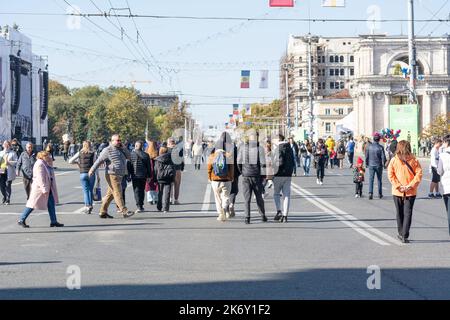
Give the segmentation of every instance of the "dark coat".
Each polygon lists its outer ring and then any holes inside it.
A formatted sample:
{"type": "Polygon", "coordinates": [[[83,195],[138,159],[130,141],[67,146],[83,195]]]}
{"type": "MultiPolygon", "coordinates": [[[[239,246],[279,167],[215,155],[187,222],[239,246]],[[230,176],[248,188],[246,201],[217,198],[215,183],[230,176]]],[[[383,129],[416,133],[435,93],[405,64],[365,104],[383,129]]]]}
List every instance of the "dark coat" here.
{"type": "Polygon", "coordinates": [[[158,183],[165,184],[169,184],[173,182],[175,178],[176,171],[174,163],[172,161],[170,153],[167,153],[160,156],[155,159],[155,171],[158,183]]]}

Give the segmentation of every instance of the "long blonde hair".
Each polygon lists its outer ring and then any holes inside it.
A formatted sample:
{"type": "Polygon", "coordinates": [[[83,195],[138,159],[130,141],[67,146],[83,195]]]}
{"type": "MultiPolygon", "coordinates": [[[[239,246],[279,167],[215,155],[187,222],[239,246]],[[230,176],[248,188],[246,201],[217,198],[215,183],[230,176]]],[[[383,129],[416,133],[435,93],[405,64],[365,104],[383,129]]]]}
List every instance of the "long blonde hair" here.
{"type": "Polygon", "coordinates": [[[91,151],[91,142],[86,140],[86,141],[83,142],[83,147],[82,145],[81,153],[90,153],[91,151]]]}
{"type": "Polygon", "coordinates": [[[400,160],[405,161],[407,161],[414,157],[411,150],[411,144],[406,140],[401,140],[403,141],[399,141],[396,148],[396,154],[400,160]]]}

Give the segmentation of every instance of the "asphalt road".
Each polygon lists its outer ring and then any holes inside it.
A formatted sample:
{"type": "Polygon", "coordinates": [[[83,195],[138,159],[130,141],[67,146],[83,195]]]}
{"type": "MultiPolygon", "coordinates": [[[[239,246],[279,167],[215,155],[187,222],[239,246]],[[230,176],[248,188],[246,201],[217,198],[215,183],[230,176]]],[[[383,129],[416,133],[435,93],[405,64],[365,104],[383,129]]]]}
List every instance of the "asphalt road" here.
{"type": "MultiPolygon", "coordinates": [[[[384,178],[385,198],[368,201],[367,196],[367,181],[364,187],[365,198],[355,199],[350,169],[327,170],[324,186],[315,184],[315,177],[294,176],[290,218],[288,224],[273,222],[275,211],[272,195],[266,197],[267,223],[261,222],[253,202],[252,224],[244,225],[242,195],[238,196],[237,217],[223,223],[217,221],[213,197],[204,169],[195,172],[190,164],[183,174],[180,205],[172,206],[169,214],[157,213],[155,206],[146,205],[146,211],[127,219],[119,218],[112,205],[110,212],[116,218],[104,220],[98,217],[98,203],[91,216],[79,212],[83,205],[78,171],[57,159],[57,181],[61,204],[57,207],[58,219],[67,226],[59,229],[50,228],[47,212],[33,212],[28,221],[31,229],[22,229],[15,223],[26,202],[21,180],[16,180],[13,187],[12,206],[0,206],[0,299],[270,299],[450,299],[450,239],[443,201],[426,199],[430,176],[426,173],[422,182],[414,213],[410,244],[403,245],[396,238],[395,210],[388,181],[384,178]],[[68,290],[67,283],[74,284],[73,279],[80,279],[81,289],[68,290]],[[373,272],[374,268],[380,270],[379,281],[372,282],[373,272]],[[80,269],[80,276],[71,274],[72,265],[80,269]],[[368,278],[370,283],[379,284],[380,289],[368,289],[368,278]]],[[[127,204],[130,209],[135,209],[131,186],[127,190],[127,204]]]]}

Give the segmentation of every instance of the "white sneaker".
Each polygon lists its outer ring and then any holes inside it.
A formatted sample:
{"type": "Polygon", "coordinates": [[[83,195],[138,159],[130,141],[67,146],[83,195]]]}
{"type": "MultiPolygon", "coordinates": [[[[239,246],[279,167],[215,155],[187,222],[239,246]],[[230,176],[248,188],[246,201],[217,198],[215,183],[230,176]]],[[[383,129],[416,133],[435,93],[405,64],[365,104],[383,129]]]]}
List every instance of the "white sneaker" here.
{"type": "Polygon", "coordinates": [[[317,178],[316,182],[319,186],[320,183],[320,180],[318,179],[317,178]]]}
{"type": "Polygon", "coordinates": [[[217,220],[222,222],[226,221],[226,218],[224,214],[220,214],[217,219],[217,220]]]}
{"type": "Polygon", "coordinates": [[[322,185],[323,185],[323,182],[321,180],[319,184],[322,185]]]}
{"type": "Polygon", "coordinates": [[[226,212],[226,219],[230,219],[231,217],[230,212],[226,212]]]}
{"type": "Polygon", "coordinates": [[[359,195],[357,194],[355,194],[355,198],[359,198],[359,195]]]}

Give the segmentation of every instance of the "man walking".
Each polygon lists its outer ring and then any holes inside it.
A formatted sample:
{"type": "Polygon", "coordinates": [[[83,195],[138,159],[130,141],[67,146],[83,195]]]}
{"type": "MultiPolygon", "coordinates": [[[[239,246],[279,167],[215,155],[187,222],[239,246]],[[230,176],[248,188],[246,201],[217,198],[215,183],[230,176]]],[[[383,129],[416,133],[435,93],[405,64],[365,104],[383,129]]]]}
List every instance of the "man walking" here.
{"type": "Polygon", "coordinates": [[[107,194],[102,200],[102,204],[100,210],[100,218],[114,218],[108,214],[108,208],[113,199],[118,207],[123,217],[127,218],[133,215],[135,213],[130,211],[125,207],[122,195],[122,189],[121,185],[123,177],[127,174],[127,160],[130,156],[127,150],[123,148],[119,134],[114,134],[111,139],[111,144],[102,151],[99,157],[89,171],[89,176],[92,176],[101,164],[106,163],[105,176],[108,187],[107,194]]]}
{"type": "Polygon", "coordinates": [[[369,144],[365,151],[366,166],[369,170],[369,200],[373,200],[373,196],[374,178],[375,174],[377,175],[378,185],[378,191],[380,200],[383,196],[382,189],[382,181],[383,167],[385,167],[386,162],[386,158],[384,148],[379,144],[381,137],[379,133],[375,133],[373,138],[374,142],[369,144]]]}
{"type": "Polygon", "coordinates": [[[245,203],[245,223],[250,225],[250,206],[253,192],[255,194],[257,205],[263,222],[268,222],[265,213],[264,201],[262,196],[263,192],[262,178],[263,179],[262,169],[265,165],[265,150],[259,146],[258,138],[258,134],[253,131],[249,133],[247,141],[239,148],[238,155],[238,167],[243,179],[242,183],[245,203]]]}
{"type": "Polygon", "coordinates": [[[134,213],[139,213],[145,210],[143,206],[145,197],[145,186],[146,182],[151,176],[151,171],[150,158],[148,154],[143,151],[143,142],[138,140],[135,144],[135,148],[131,154],[131,162],[132,170],[131,174],[132,182],[137,209],[134,213]]]}
{"type": "Polygon", "coordinates": [[[33,144],[28,142],[26,146],[26,150],[21,154],[16,165],[17,175],[18,177],[22,173],[24,187],[27,195],[27,201],[29,198],[30,194],[33,175],[33,167],[36,161],[36,155],[33,150],[33,144]]]}
{"type": "Polygon", "coordinates": [[[287,218],[289,210],[290,202],[291,184],[292,176],[295,166],[295,161],[289,145],[285,140],[284,136],[280,134],[278,140],[278,145],[275,150],[273,163],[274,173],[273,184],[274,182],[274,195],[273,195],[277,211],[277,214],[273,220],[287,223],[287,218]],[[280,191],[283,196],[283,207],[281,207],[280,198],[280,191]]]}
{"type": "Polygon", "coordinates": [[[167,142],[168,150],[172,158],[172,162],[174,163],[176,172],[175,179],[173,185],[173,204],[177,205],[180,204],[178,199],[179,199],[180,188],[181,184],[182,171],[184,170],[184,158],[183,147],[184,145],[182,140],[177,145],[174,138],[169,138],[167,142]]]}
{"type": "Polygon", "coordinates": [[[299,153],[299,148],[297,144],[294,140],[293,138],[289,138],[289,142],[293,155],[295,164],[294,167],[294,174],[296,177],[297,173],[297,166],[299,166],[299,161],[298,157],[299,153]]]}

